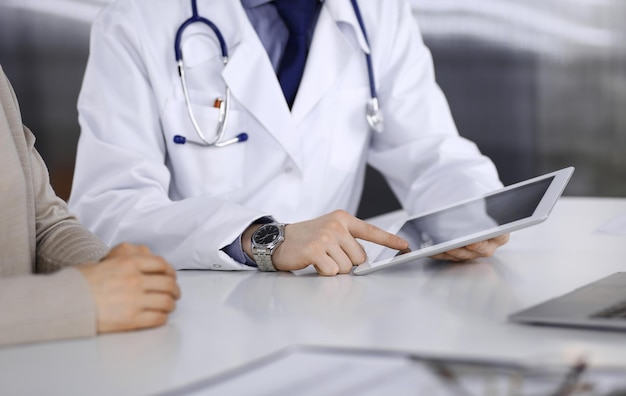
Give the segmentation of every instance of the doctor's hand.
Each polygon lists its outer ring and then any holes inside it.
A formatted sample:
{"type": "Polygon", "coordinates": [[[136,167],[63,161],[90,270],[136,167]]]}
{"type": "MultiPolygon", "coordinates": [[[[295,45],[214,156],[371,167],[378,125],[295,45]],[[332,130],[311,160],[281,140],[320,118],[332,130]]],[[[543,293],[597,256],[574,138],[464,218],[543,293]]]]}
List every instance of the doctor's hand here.
{"type": "Polygon", "coordinates": [[[107,256],[98,263],[83,265],[78,268],[85,277],[90,286],[95,303],[97,315],[97,333],[124,331],[157,326],[166,323],[169,313],[175,309],[176,301],[180,296],[180,290],[176,280],[175,270],[161,257],[153,255],[146,247],[127,244],[121,244],[112,249],[107,256]]]}
{"type": "Polygon", "coordinates": [[[408,249],[408,242],[373,225],[359,219],[342,210],[337,210],[326,215],[307,221],[289,224],[285,228],[285,240],[276,250],[273,255],[272,260],[276,269],[283,271],[299,270],[313,264],[319,275],[332,276],[341,273],[349,273],[354,266],[364,263],[367,259],[365,250],[356,239],[366,240],[398,250],[408,249]]]}
{"type": "Polygon", "coordinates": [[[435,259],[459,262],[482,257],[491,257],[499,247],[509,242],[510,234],[505,234],[500,236],[476,243],[460,248],[451,250],[431,257],[431,258],[435,259]]]}

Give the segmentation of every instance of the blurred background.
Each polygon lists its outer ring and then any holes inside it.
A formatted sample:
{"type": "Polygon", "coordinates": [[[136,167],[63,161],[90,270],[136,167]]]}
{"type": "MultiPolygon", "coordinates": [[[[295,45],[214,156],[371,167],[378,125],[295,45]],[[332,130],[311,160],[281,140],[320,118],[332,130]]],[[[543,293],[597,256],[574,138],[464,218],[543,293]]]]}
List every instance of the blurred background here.
{"type": "MultiPolygon", "coordinates": [[[[447,96],[460,133],[476,142],[484,153],[494,160],[505,185],[569,165],[577,168],[565,195],[604,196],[626,196],[626,22],[626,1],[617,0],[411,0],[414,15],[421,27],[426,43],[432,51],[438,81],[447,96]]],[[[13,84],[20,102],[25,122],[37,135],[37,146],[50,168],[51,179],[57,193],[66,199],[69,195],[78,133],[76,102],[88,54],[90,22],[109,0],[0,0],[0,62],[13,84]]],[[[379,175],[370,168],[363,200],[358,215],[368,217],[397,208],[398,204],[379,175]]]]}

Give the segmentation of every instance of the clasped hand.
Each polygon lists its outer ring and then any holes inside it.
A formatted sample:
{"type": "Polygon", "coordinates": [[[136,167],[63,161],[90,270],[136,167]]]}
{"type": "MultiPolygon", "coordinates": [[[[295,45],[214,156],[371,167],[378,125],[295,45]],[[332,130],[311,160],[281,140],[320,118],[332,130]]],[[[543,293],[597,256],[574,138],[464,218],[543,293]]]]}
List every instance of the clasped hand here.
{"type": "Polygon", "coordinates": [[[151,253],[146,247],[127,244],[121,244],[111,250],[107,256],[99,263],[87,264],[79,268],[89,284],[94,298],[97,314],[97,332],[101,333],[132,330],[143,328],[158,326],[166,323],[169,313],[175,309],[176,300],[180,298],[180,290],[176,280],[175,270],[162,258],[151,253]]]}

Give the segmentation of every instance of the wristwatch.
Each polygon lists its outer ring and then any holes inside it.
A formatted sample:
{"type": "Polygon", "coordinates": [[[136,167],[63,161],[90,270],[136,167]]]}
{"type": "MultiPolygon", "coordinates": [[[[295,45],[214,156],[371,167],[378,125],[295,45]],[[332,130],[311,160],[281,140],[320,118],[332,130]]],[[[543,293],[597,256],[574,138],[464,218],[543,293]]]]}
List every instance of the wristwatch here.
{"type": "Polygon", "coordinates": [[[258,267],[262,271],[277,271],[272,261],[272,256],[277,247],[284,241],[284,232],[285,224],[277,223],[269,223],[261,226],[254,232],[251,238],[253,255],[258,267]]]}

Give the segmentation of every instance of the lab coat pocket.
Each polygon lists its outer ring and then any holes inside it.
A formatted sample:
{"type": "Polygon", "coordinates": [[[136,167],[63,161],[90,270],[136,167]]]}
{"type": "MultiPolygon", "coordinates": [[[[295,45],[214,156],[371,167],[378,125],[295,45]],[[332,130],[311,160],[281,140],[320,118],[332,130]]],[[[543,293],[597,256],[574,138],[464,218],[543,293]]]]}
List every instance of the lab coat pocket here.
{"type": "Polygon", "coordinates": [[[331,153],[331,165],[335,168],[352,173],[356,172],[362,163],[366,160],[369,138],[369,130],[367,122],[365,118],[365,108],[369,92],[367,87],[360,87],[338,93],[337,97],[330,114],[334,114],[333,121],[332,134],[330,137],[332,144],[331,153]]]}
{"type": "MultiPolygon", "coordinates": [[[[169,160],[169,166],[173,174],[172,183],[174,188],[182,197],[199,196],[222,196],[243,186],[245,157],[248,143],[236,143],[223,147],[205,146],[195,130],[186,107],[185,101],[177,98],[170,98],[165,106],[162,119],[169,160]],[[176,136],[184,136],[187,142],[183,144],[176,144],[176,136]]],[[[219,110],[206,102],[214,96],[204,93],[190,92],[193,113],[203,134],[208,141],[213,141],[217,135],[219,110]],[[203,96],[206,100],[202,104],[203,96]]],[[[245,117],[241,116],[240,112],[232,108],[229,112],[225,134],[221,142],[235,137],[239,134],[246,131],[245,117]]]]}

